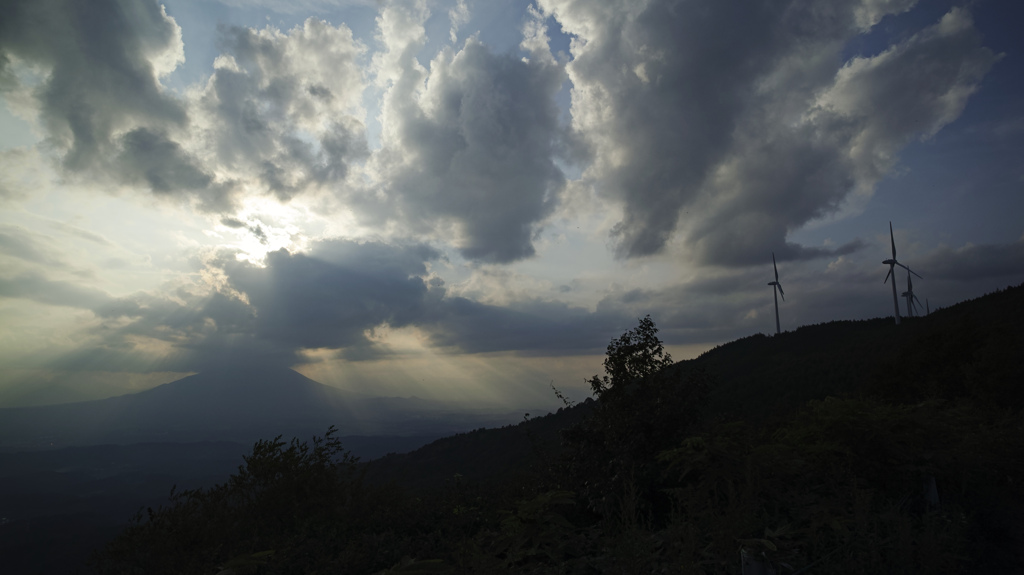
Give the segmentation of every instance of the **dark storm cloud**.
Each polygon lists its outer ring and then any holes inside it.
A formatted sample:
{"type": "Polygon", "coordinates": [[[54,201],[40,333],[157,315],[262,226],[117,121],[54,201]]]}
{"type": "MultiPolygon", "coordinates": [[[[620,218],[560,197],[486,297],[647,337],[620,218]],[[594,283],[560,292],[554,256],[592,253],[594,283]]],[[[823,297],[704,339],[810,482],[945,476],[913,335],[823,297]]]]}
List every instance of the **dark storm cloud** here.
{"type": "Polygon", "coordinates": [[[115,299],[101,292],[35,276],[22,276],[0,282],[0,295],[92,310],[99,321],[82,336],[83,346],[53,364],[61,368],[154,369],[178,371],[201,370],[225,364],[292,365],[306,360],[301,351],[315,349],[333,350],[339,357],[351,360],[377,359],[392,353],[373,339],[375,329],[416,327],[429,345],[443,351],[462,353],[517,352],[528,355],[568,355],[601,351],[610,339],[635,325],[632,308],[599,309],[596,313],[560,302],[526,300],[499,307],[448,294],[443,281],[430,273],[428,263],[443,257],[436,250],[423,244],[391,245],[382,243],[330,240],[313,243],[309,253],[271,252],[262,267],[235,259],[234,253],[225,251],[205,264],[221,280],[216,289],[184,286],[162,295],[142,293],[115,299]]]}
{"type": "Polygon", "coordinates": [[[537,300],[515,302],[507,306],[496,306],[448,295],[442,279],[428,276],[427,262],[441,258],[439,253],[425,245],[394,246],[381,243],[337,240],[316,243],[309,254],[292,254],[282,250],[268,255],[265,268],[226,259],[223,265],[231,287],[245,294],[253,312],[252,331],[256,339],[290,350],[324,348],[340,350],[347,359],[373,359],[386,351],[374,347],[365,333],[383,325],[395,328],[414,326],[427,336],[430,346],[466,353],[509,351],[558,355],[602,349],[621,326],[632,327],[622,314],[594,313],[562,303],[537,300]]]}
{"type": "Polygon", "coordinates": [[[254,310],[241,300],[223,293],[193,293],[187,290],[179,290],[171,298],[141,293],[96,307],[94,312],[103,322],[89,332],[90,338],[79,348],[47,362],[48,367],[71,370],[138,371],[169,370],[176,371],[205,370],[226,365],[289,365],[295,362],[294,349],[253,337],[254,310]]]}
{"type": "Polygon", "coordinates": [[[319,243],[310,254],[292,254],[283,250],[268,254],[265,268],[239,262],[225,262],[224,267],[232,287],[245,294],[255,312],[254,333],[257,338],[277,342],[292,349],[309,348],[342,348],[369,344],[363,332],[386,323],[394,328],[407,325],[421,314],[427,293],[425,261],[438,257],[437,253],[425,246],[396,247],[378,243],[360,243],[339,240],[319,243]]]}
{"type": "Polygon", "coordinates": [[[611,337],[623,331],[622,326],[631,327],[623,314],[600,312],[596,313],[561,302],[534,300],[514,302],[506,306],[489,305],[461,297],[446,297],[436,301],[421,318],[418,325],[429,333],[429,343],[434,346],[469,353],[514,351],[529,355],[570,355],[578,353],[592,353],[604,348],[611,337]]]}
{"type": "Polygon", "coordinates": [[[968,98],[997,58],[982,43],[966,11],[955,9],[937,23],[876,56],[841,62],[846,42],[869,29],[885,15],[909,9],[914,0],[896,2],[708,1],[673,2],[656,0],[641,6],[628,2],[589,3],[572,0],[544,0],[540,5],[577,38],[568,71],[573,83],[573,124],[592,149],[593,163],[584,175],[600,192],[624,205],[624,218],[613,230],[619,256],[634,257],[658,253],[679,228],[699,262],[732,265],[751,263],[772,247],[800,258],[834,253],[784,245],[787,234],[813,219],[835,212],[853,195],[869,197],[876,182],[894,169],[899,151],[911,139],[930,136],[959,115],[968,98]]]}
{"type": "Polygon", "coordinates": [[[373,242],[360,243],[337,240],[317,242],[309,254],[293,254],[283,250],[269,254],[264,267],[238,261],[227,251],[205,265],[221,274],[224,281],[217,290],[184,286],[164,295],[140,293],[117,300],[95,290],[82,289],[34,276],[0,281],[0,295],[92,309],[100,323],[88,331],[88,344],[57,361],[61,369],[96,368],[109,361],[109,369],[136,369],[201,370],[225,364],[268,365],[291,365],[301,360],[300,349],[335,348],[359,357],[378,357],[366,332],[385,324],[399,328],[419,319],[430,300],[424,277],[428,274],[426,263],[440,255],[425,245],[392,246],[373,242]]]}
{"type": "Polygon", "coordinates": [[[533,239],[541,222],[553,210],[566,180],[554,161],[565,145],[565,129],[560,123],[555,97],[565,78],[564,68],[552,59],[544,39],[529,35],[524,43],[529,59],[494,53],[473,37],[458,51],[446,49],[431,62],[428,74],[412,56],[425,39],[422,27],[411,14],[396,15],[398,7],[387,8],[379,22],[390,51],[381,61],[394,60],[383,67],[379,79],[391,82],[384,109],[385,134],[384,148],[377,158],[383,189],[392,200],[378,209],[384,219],[398,215],[407,224],[425,232],[436,227],[454,238],[463,256],[473,260],[507,263],[534,255],[533,239]]]}

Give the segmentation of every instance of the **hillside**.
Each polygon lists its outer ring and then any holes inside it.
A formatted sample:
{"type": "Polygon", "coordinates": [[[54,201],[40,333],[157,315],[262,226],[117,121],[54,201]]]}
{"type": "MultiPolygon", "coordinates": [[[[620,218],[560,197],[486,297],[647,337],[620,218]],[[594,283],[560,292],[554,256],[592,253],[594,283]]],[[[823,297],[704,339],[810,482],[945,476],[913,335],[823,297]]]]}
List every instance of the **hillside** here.
{"type": "Polygon", "coordinates": [[[701,368],[717,376],[718,384],[711,392],[709,414],[758,419],[780,414],[811,399],[876,392],[897,399],[906,392],[908,398],[921,394],[940,396],[953,392],[949,378],[973,370],[993,368],[1005,370],[995,376],[1002,379],[1024,381],[1021,362],[1013,360],[1024,345],[1024,284],[934,311],[926,317],[904,318],[898,327],[891,317],[857,321],[838,321],[804,327],[772,337],[757,335],[727,343],[669,369],[701,368]]]}
{"type": "MultiPolygon", "coordinates": [[[[838,321],[804,327],[772,337],[757,334],[718,346],[695,359],[679,362],[666,369],[667,377],[679,379],[692,370],[703,370],[714,378],[704,415],[710,421],[739,419],[752,423],[787,417],[809,401],[834,396],[854,397],[874,393],[897,399],[917,400],[929,396],[956,395],[960,374],[999,369],[992,377],[1007,383],[996,387],[1018,406],[1024,399],[1024,393],[1011,383],[1024,381],[1024,363],[1016,358],[1024,346],[1024,284],[932,312],[928,317],[904,318],[898,327],[891,317],[857,321],[838,321]]],[[[561,431],[578,423],[590,409],[582,404],[553,414],[501,428],[477,430],[437,440],[411,453],[386,456],[370,465],[370,478],[403,482],[412,485],[438,485],[458,473],[467,480],[487,480],[521,474],[560,452],[561,431]]]]}
{"type": "Polygon", "coordinates": [[[482,428],[439,439],[408,453],[393,453],[367,463],[367,479],[373,482],[395,482],[405,486],[418,488],[442,486],[457,475],[468,481],[504,481],[514,477],[522,478],[540,472],[561,454],[561,431],[583,420],[592,409],[590,401],[543,416],[527,418],[522,422],[497,428],[482,428]]]}
{"type": "Polygon", "coordinates": [[[439,440],[410,454],[388,456],[363,467],[345,456],[341,442],[329,435],[311,443],[260,443],[231,481],[212,489],[188,492],[121,535],[96,558],[99,573],[179,573],[241,568],[254,573],[329,572],[374,573],[736,573],[742,569],[765,573],[1019,573],[1024,567],[1024,491],[1024,397],[1020,386],[1024,288],[1020,285],[895,326],[890,320],[829,323],[770,338],[759,336],[739,340],[658,372],[643,372],[642,349],[626,346],[614,362],[638,369],[616,375],[593,402],[503,428],[475,431],[439,440]]]}

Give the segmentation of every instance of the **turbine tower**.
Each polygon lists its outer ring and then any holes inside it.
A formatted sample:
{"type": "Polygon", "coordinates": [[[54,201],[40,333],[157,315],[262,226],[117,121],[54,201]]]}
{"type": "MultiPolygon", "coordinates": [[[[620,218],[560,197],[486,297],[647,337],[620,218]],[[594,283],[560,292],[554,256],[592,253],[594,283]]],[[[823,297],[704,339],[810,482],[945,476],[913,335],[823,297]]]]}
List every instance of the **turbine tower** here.
{"type": "Polygon", "coordinates": [[[924,279],[914,272],[908,267],[906,267],[908,274],[908,290],[900,295],[906,298],[907,304],[907,315],[912,318],[918,314],[915,303],[919,306],[920,302],[919,299],[913,294],[912,280],[911,274],[916,275],[921,279],[924,279]]]}
{"type": "Polygon", "coordinates": [[[774,275],[775,273],[775,281],[769,283],[766,285],[774,286],[773,291],[775,306],[776,332],[777,334],[781,334],[778,307],[778,297],[781,293],[784,301],[784,293],[781,285],[779,282],[778,277],[777,266],[775,260],[774,253],[772,252],[774,275]]]}
{"type": "Polygon", "coordinates": [[[911,271],[910,268],[898,262],[896,258],[896,251],[892,226],[890,221],[890,234],[892,254],[892,258],[883,261],[882,263],[891,267],[883,283],[886,283],[891,275],[893,281],[892,288],[894,304],[894,311],[895,323],[899,326],[900,318],[897,291],[895,284],[896,279],[894,270],[896,265],[902,267],[908,271],[908,274],[913,274],[922,279],[919,275],[911,271]]]}

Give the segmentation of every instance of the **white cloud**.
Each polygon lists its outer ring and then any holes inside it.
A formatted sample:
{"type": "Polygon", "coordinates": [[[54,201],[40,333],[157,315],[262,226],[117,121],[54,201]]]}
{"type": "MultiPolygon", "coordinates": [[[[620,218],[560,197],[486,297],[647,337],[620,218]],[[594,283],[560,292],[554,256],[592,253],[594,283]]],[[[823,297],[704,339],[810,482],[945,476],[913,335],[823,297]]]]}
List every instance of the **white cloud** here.
{"type": "Polygon", "coordinates": [[[534,255],[533,237],[541,223],[552,212],[564,184],[564,176],[554,162],[564,137],[554,100],[565,74],[551,56],[541,32],[535,26],[524,44],[532,53],[528,60],[493,53],[480,41],[471,37],[460,50],[446,48],[432,60],[428,71],[414,57],[425,38],[421,22],[428,16],[421,3],[409,8],[387,7],[378,21],[386,51],[377,57],[378,83],[387,87],[381,119],[383,148],[373,158],[379,206],[366,208],[408,230],[423,234],[437,234],[456,245],[465,258],[504,263],[534,255]]]}
{"type": "Polygon", "coordinates": [[[848,154],[855,164],[862,185],[869,187],[893,168],[898,151],[912,138],[928,139],[960,115],[971,95],[997,59],[993,53],[980,45],[980,39],[969,14],[964,9],[954,8],[936,24],[872,58],[856,58],[839,70],[832,86],[818,97],[817,104],[822,111],[812,110],[810,115],[831,114],[855,123],[855,133],[848,143],[848,154]]]}
{"type": "Polygon", "coordinates": [[[367,155],[361,98],[365,83],[359,60],[365,50],[344,24],[335,27],[312,17],[286,33],[271,27],[262,29],[232,28],[223,31],[226,52],[216,59],[214,73],[202,88],[190,94],[193,128],[187,145],[197,154],[213,160],[210,168],[220,180],[231,181],[249,194],[272,194],[283,202],[303,193],[344,184],[352,163],[361,161],[367,155]]]}

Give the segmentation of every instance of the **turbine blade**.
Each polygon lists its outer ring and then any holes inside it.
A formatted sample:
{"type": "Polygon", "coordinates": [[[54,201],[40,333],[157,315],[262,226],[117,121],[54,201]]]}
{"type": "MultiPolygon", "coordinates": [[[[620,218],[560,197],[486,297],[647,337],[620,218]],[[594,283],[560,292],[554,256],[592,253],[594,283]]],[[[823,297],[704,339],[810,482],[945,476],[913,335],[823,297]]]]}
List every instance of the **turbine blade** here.
{"type": "Polygon", "coordinates": [[[923,277],[909,269],[910,268],[907,268],[908,272],[909,272],[916,276],[920,279],[923,279],[923,277]]]}
{"type": "Polygon", "coordinates": [[[777,284],[780,294],[782,297],[785,302],[785,300],[784,294],[781,284],[777,284]]]}
{"type": "Polygon", "coordinates": [[[891,240],[892,256],[894,260],[896,257],[896,250],[895,246],[894,237],[891,221],[890,222],[890,230],[891,240]]]}
{"type": "Polygon", "coordinates": [[[773,267],[775,275],[775,281],[778,282],[778,276],[777,267],[775,259],[774,252],[772,252],[773,263],[773,267]]]}
{"type": "Polygon", "coordinates": [[[888,271],[884,281],[883,280],[883,284],[886,283],[890,276],[893,272],[893,270],[892,266],[890,266],[890,270],[888,271]]]}

